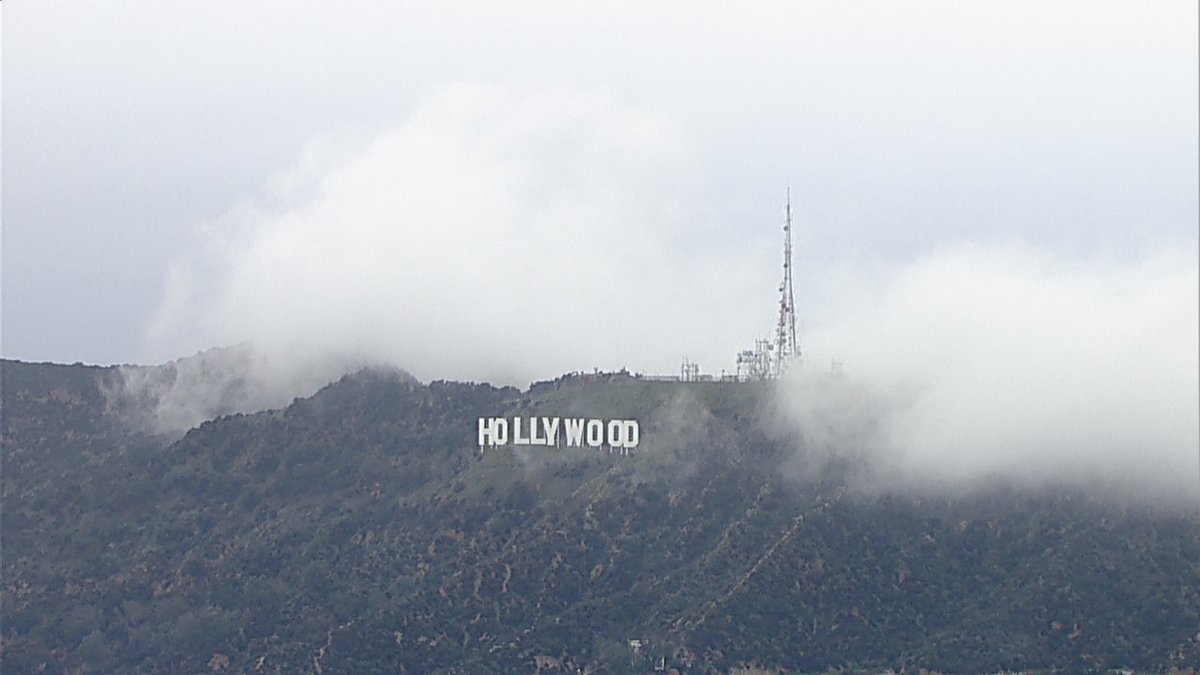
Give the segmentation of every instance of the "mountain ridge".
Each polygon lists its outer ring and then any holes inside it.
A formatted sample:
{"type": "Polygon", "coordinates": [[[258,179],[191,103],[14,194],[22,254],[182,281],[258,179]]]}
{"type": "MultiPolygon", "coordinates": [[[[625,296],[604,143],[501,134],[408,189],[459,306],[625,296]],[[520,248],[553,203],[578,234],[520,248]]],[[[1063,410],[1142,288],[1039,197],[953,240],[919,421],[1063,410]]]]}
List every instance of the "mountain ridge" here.
{"type": "Polygon", "coordinates": [[[659,659],[682,672],[725,672],[750,663],[792,671],[929,669],[949,672],[1135,669],[1156,672],[1200,664],[1200,520],[1196,515],[1108,501],[1077,489],[995,488],[963,497],[859,494],[847,485],[844,466],[830,466],[801,480],[783,469],[798,451],[773,423],[769,385],[651,383],[624,376],[565,376],[527,389],[438,381],[423,384],[399,372],[359,371],[278,409],[218,417],[171,441],[125,426],[100,386],[109,369],[4,362],[3,367],[4,628],[0,664],[15,671],[260,672],[552,672],[552,668],[644,673],[659,659]],[[586,449],[477,449],[476,417],[521,414],[618,414],[642,419],[645,446],[629,458],[586,449]]]}

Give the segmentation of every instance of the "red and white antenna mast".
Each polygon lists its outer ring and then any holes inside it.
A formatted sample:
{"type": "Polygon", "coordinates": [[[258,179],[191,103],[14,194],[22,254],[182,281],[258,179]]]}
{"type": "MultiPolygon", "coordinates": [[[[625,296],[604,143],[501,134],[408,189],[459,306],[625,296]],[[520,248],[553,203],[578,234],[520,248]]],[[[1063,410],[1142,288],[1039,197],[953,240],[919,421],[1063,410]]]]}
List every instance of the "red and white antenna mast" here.
{"type": "Polygon", "coordinates": [[[792,242],[791,238],[792,216],[789,187],[787,191],[787,199],[785,206],[783,279],[780,285],[779,315],[774,348],[775,354],[774,373],[776,377],[783,375],[800,357],[800,346],[796,336],[796,324],[792,269],[792,242]]]}

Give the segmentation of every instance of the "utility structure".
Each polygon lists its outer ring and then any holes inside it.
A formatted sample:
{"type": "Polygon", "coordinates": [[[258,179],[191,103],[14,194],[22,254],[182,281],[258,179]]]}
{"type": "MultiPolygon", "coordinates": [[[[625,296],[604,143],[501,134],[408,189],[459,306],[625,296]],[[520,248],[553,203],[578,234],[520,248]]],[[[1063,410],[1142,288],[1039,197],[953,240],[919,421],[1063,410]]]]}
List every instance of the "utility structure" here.
{"type": "Polygon", "coordinates": [[[779,378],[798,364],[800,359],[800,346],[796,334],[796,318],[792,269],[792,213],[789,187],[785,204],[783,278],[779,287],[780,296],[777,326],[773,339],[756,339],[754,348],[741,351],[737,356],[737,381],[758,381],[779,378]]]}
{"type": "Polygon", "coordinates": [[[755,348],[740,351],[737,356],[737,367],[736,380],[743,382],[758,381],[772,379],[774,365],[772,357],[773,345],[771,341],[765,338],[755,339],[755,348]]]}
{"type": "Polygon", "coordinates": [[[779,287],[780,292],[779,313],[774,346],[774,362],[772,366],[773,375],[777,377],[782,376],[801,356],[800,346],[796,336],[796,323],[792,268],[792,214],[789,186],[785,206],[783,278],[779,287]]]}
{"type": "Polygon", "coordinates": [[[682,363],[680,381],[685,382],[693,382],[700,381],[701,377],[699,363],[690,361],[686,356],[682,363]]]}

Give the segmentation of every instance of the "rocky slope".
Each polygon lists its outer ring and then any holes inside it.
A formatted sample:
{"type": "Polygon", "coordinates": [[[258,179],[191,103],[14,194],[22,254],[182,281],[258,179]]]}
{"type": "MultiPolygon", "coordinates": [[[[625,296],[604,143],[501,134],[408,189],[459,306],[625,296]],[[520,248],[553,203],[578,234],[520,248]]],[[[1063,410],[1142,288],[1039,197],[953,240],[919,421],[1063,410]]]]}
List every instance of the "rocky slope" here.
{"type": "Polygon", "coordinates": [[[112,369],[4,362],[3,366],[3,672],[12,672],[648,672],[658,665],[683,672],[726,672],[749,663],[796,672],[925,669],[952,672],[1133,669],[1155,673],[1200,665],[1200,515],[1128,505],[1078,491],[1001,488],[956,499],[865,495],[847,488],[848,465],[832,465],[797,479],[795,442],[777,431],[769,386],[653,383],[622,376],[565,378],[526,390],[436,381],[426,386],[395,370],[361,371],[279,410],[223,417],[200,425],[178,440],[137,431],[119,398],[103,394],[114,382],[112,369]],[[510,448],[481,451],[475,446],[477,416],[582,415],[641,419],[643,444],[629,457],[584,449],[510,448]]]}

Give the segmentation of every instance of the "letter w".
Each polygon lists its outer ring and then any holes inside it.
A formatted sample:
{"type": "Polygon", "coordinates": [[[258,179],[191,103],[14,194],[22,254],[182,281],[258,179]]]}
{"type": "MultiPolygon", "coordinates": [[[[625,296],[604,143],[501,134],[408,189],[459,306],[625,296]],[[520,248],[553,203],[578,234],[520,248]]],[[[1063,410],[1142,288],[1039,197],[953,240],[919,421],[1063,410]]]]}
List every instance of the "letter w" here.
{"type": "Polygon", "coordinates": [[[566,436],[566,443],[567,447],[582,447],[583,443],[584,426],[585,420],[580,418],[576,419],[568,418],[564,420],[566,436]]]}

